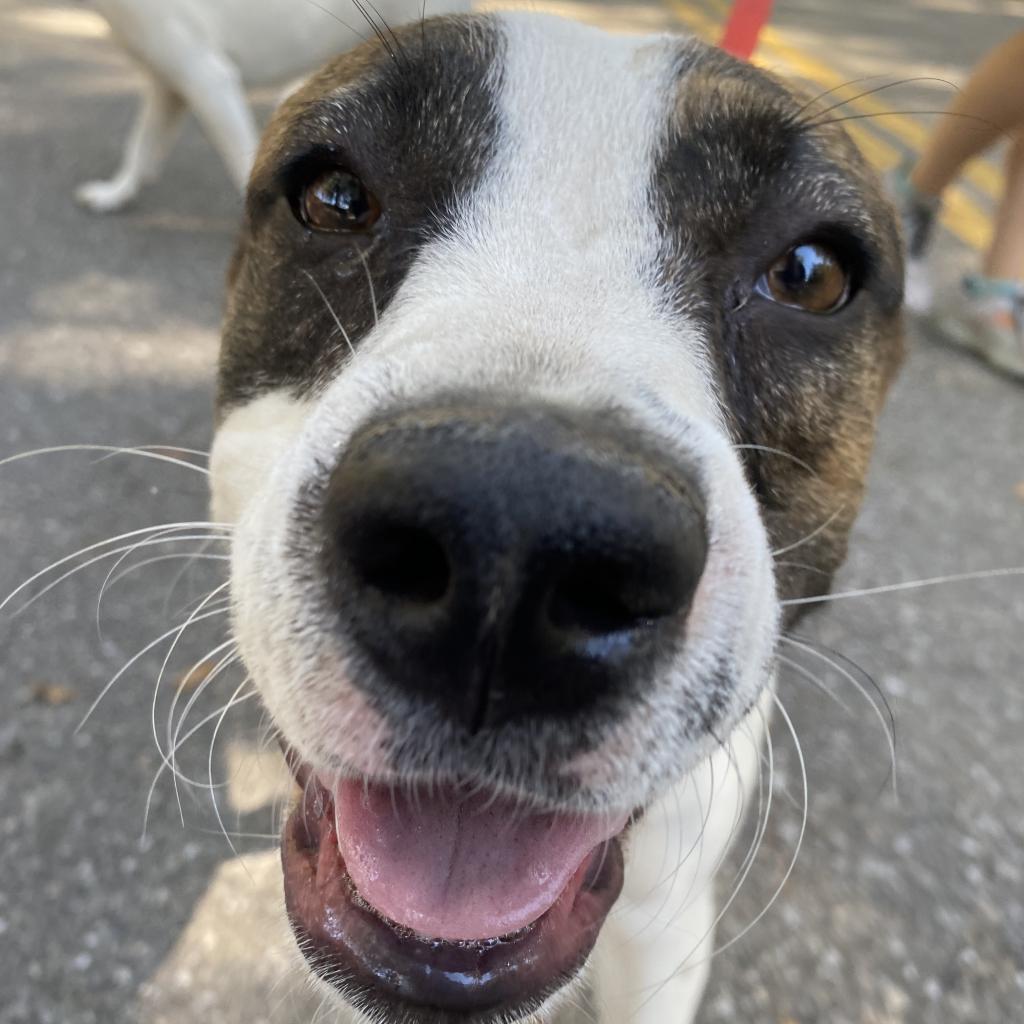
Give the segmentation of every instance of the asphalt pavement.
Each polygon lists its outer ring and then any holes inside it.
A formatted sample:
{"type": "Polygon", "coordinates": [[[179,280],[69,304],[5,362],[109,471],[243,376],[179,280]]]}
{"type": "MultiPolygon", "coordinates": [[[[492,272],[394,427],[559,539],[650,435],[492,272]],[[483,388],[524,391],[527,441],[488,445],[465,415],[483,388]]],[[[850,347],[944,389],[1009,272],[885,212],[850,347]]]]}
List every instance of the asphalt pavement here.
{"type": "MultiPolygon", "coordinates": [[[[142,836],[150,783],[162,765],[151,723],[162,740],[175,684],[198,663],[185,692],[215,663],[226,633],[223,616],[213,615],[185,632],[158,685],[163,648],[131,665],[80,730],[75,728],[104,686],[137,650],[178,625],[223,579],[223,560],[163,560],[120,574],[142,559],[192,552],[220,556],[224,548],[196,525],[179,544],[154,543],[110,573],[110,560],[67,579],[18,616],[0,616],[0,1024],[119,1024],[123,1022],[269,1020],[282,1001],[243,1008],[226,962],[246,971],[235,928],[263,929],[225,894],[274,887],[272,812],[277,778],[273,756],[260,754],[261,712],[251,699],[218,716],[244,679],[228,671],[191,710],[186,729],[212,715],[185,746],[181,813],[167,773],[157,780],[142,836]],[[221,833],[203,782],[232,780],[215,792],[233,848],[221,833]]],[[[834,601],[800,628],[841,667],[793,649],[804,670],[788,674],[781,691],[799,739],[809,792],[806,834],[788,882],[760,921],[716,959],[701,1024],[1010,1024],[1024,1020],[1024,578],[1002,577],[834,601]],[[895,722],[898,797],[893,792],[883,696],[895,722]]],[[[136,75],[85,6],[5,1],[0,18],[0,457],[68,443],[208,447],[222,282],[241,205],[196,126],[189,123],[163,177],[129,212],[103,218],[79,210],[70,197],[76,183],[112,169],[133,108],[136,75]]],[[[884,416],[867,499],[838,592],[969,571],[1024,566],[1024,389],[913,329],[913,349],[884,416]]],[[[156,524],[201,523],[206,517],[204,477],[196,469],[131,456],[79,451],[42,455],[0,468],[0,595],[77,548],[156,524]]],[[[780,2],[777,23],[854,75],[863,62],[899,76],[903,44],[955,79],[1024,3],[916,2],[922,34],[904,17],[901,40],[876,3],[855,23],[849,4],[780,2]]],[[[757,865],[723,921],[720,942],[739,936],[772,900],[799,840],[803,794],[794,740],[780,721],[774,732],[777,799],[757,865]]],[[[610,17],[671,23],[667,9],[618,5],[602,9],[610,17]]],[[[950,238],[941,242],[952,266],[974,257],[950,238]]]]}

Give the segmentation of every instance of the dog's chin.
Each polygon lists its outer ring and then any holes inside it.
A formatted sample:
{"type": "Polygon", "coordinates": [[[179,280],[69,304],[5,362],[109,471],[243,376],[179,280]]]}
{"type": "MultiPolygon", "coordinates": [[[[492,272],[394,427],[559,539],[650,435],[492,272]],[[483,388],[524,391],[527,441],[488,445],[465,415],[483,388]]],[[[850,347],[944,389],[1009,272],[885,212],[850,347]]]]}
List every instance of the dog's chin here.
{"type": "Polygon", "coordinates": [[[525,811],[492,794],[467,795],[456,790],[408,792],[362,782],[342,783],[331,790],[301,766],[296,772],[304,794],[286,823],[282,846],[286,907],[297,942],[314,973],[352,1007],[412,1024],[484,1024],[525,1018],[535,1013],[581,971],[623,883],[622,841],[629,815],[591,817],[525,811]]]}

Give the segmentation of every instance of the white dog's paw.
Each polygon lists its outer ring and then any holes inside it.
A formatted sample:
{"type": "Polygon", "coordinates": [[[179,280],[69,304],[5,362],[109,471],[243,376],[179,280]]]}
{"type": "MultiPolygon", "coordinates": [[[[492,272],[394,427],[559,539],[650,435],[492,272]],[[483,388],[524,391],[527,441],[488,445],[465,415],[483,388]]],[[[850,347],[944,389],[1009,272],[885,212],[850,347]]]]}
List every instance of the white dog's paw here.
{"type": "Polygon", "coordinates": [[[115,179],[107,181],[102,180],[87,182],[79,186],[74,193],[76,201],[83,206],[95,212],[102,213],[120,210],[135,198],[138,189],[131,183],[115,179]]]}

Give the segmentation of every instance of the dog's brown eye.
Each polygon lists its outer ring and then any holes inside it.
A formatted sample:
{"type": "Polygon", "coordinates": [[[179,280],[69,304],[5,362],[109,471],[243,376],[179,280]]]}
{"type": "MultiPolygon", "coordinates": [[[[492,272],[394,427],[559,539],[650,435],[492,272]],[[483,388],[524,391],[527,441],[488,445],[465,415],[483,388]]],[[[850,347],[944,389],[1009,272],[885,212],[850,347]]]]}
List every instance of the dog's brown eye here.
{"type": "Polygon", "coordinates": [[[766,297],[782,304],[818,314],[832,313],[842,307],[850,296],[850,277],[835,253],[823,244],[807,242],[793,247],[773,263],[757,283],[756,290],[766,297]]]}
{"type": "Polygon", "coordinates": [[[354,174],[338,169],[332,169],[318,175],[303,189],[299,210],[302,221],[309,227],[317,231],[334,232],[360,232],[368,230],[379,218],[381,210],[377,199],[354,174]]]}

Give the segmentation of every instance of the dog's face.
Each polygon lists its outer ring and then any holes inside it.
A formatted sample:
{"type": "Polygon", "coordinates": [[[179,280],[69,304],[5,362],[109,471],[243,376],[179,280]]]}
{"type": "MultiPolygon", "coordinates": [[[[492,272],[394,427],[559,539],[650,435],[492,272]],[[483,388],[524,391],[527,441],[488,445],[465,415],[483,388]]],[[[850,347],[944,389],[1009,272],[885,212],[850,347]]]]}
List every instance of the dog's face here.
{"type": "Polygon", "coordinates": [[[214,514],[237,522],[232,585],[240,648],[307,794],[284,830],[285,891],[292,923],[311,966],[347,1000],[409,1022],[507,1020],[534,1012],[580,969],[624,880],[623,837],[647,809],[725,740],[770,683],[782,598],[826,589],[860,499],[877,411],[899,357],[900,259],[893,216],[841,130],[815,126],[808,108],[776,81],[689,38],[621,39],[550,18],[508,15],[430,21],[400,32],[392,51],[370,44],[333,63],[284,104],[266,134],[251,182],[244,230],[231,272],[213,462],[214,514]],[[791,563],[772,554],[803,541],[791,563]]]}

